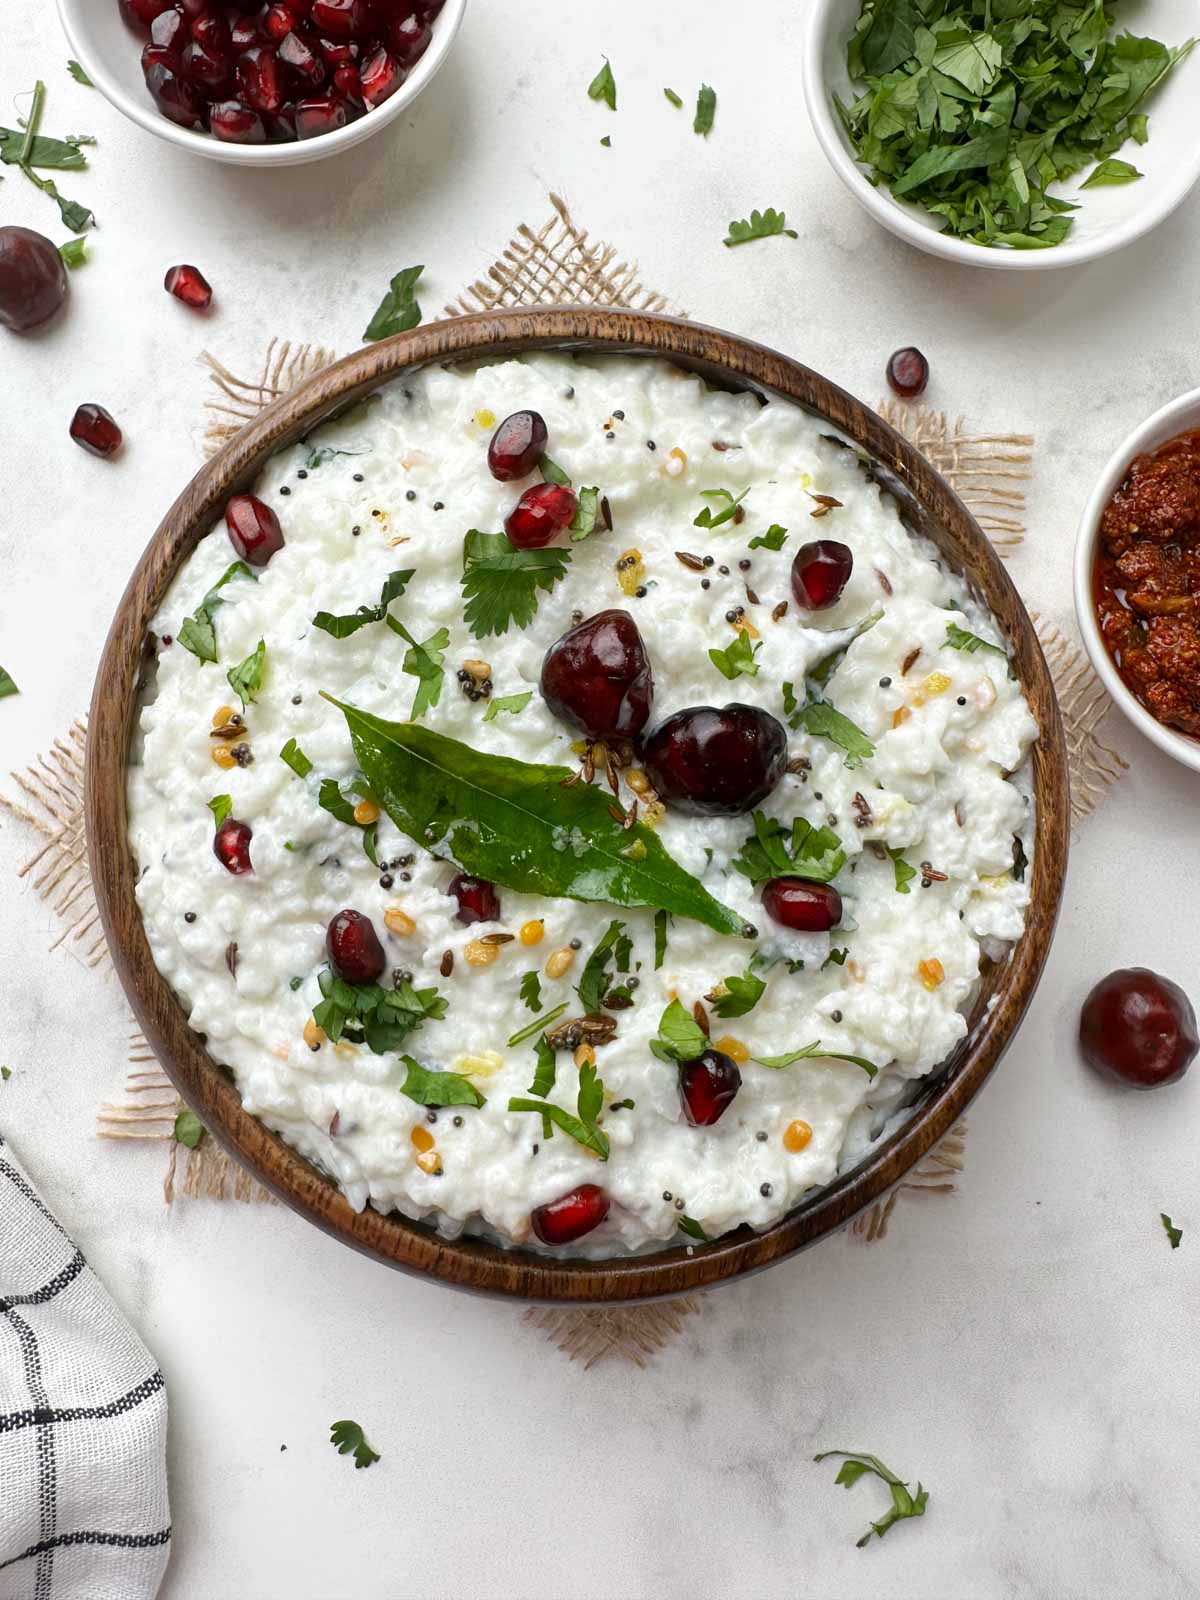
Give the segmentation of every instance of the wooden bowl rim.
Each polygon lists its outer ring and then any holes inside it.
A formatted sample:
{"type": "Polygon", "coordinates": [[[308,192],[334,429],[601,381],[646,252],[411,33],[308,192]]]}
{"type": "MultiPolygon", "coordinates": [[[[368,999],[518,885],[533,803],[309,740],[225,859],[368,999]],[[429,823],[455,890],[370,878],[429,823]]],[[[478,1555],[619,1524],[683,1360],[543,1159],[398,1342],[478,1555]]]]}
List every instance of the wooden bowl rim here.
{"type": "Polygon", "coordinates": [[[1032,998],[1047,955],[1060,902],[1067,858],[1068,784],[1065,739],[1051,680],[1034,628],[1005,568],[966,507],[912,445],[867,407],[805,366],[757,343],[690,321],[623,310],[568,307],[482,313],[433,323],[353,353],[265,409],[196,474],[157,528],[121,599],[100,662],[91,706],[85,796],[88,839],[97,903],[119,977],[149,1044],[182,1096],[233,1158],[283,1201],[336,1238],[389,1265],[474,1292],[541,1302],[633,1302],[698,1290],[774,1264],[841,1227],[900,1180],[949,1131],[999,1060],[1032,998]],[[559,1260],[465,1236],[451,1242],[398,1215],[355,1210],[333,1184],[242,1107],[237,1090],[186,1023],[183,1007],[155,966],[136,905],[134,868],[126,834],[126,775],[140,661],[150,621],[182,563],[217,520],[228,495],[248,487],[267,458],[404,371],[435,363],[499,358],[538,350],[659,355],[728,386],[783,396],[827,420],[931,511],[938,532],[971,554],[974,570],[952,563],[994,614],[1011,645],[1015,667],[1042,731],[1033,753],[1036,833],[1027,929],[1007,959],[986,1012],[937,1076],[941,1081],[912,1116],[852,1169],[812,1195],[762,1234],[744,1228],[710,1244],[674,1247],[651,1255],[602,1260],[559,1260]]]}

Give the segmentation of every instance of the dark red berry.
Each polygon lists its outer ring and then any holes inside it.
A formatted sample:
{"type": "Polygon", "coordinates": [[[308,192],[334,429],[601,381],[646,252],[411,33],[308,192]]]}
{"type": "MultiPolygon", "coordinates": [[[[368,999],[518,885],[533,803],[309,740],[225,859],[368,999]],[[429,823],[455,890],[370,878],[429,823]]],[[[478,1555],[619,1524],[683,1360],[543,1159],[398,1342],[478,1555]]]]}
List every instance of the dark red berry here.
{"type": "Polygon", "coordinates": [[[407,78],[406,70],[394,56],[381,46],[365,54],[359,66],[362,98],[372,107],[380,105],[399,89],[407,78]]]}
{"type": "Polygon", "coordinates": [[[145,72],[146,85],[160,112],[178,125],[189,129],[199,127],[202,121],[203,101],[193,85],[171,67],[155,62],[145,72]]]}
{"type": "Polygon", "coordinates": [[[78,407],[70,425],[70,435],[74,441],[87,451],[99,457],[110,458],[121,448],[123,437],[121,429],[109,412],[98,404],[88,403],[78,407]]]}
{"type": "Polygon", "coordinates": [[[583,731],[589,739],[636,736],[643,729],[650,716],[653,697],[653,672],[637,623],[624,610],[604,610],[571,629],[550,647],[543,661],[540,684],[542,696],[555,714],[583,731]]]}
{"type": "Polygon", "coordinates": [[[690,707],[673,714],[645,739],[642,748],[644,765],[658,796],[677,810],[696,815],[740,815],[760,804],[781,781],[787,764],[787,732],[777,719],[759,708],[733,702],[721,710],[710,707],[690,707]]]}
{"type": "Polygon", "coordinates": [[[285,100],[285,90],[282,70],[276,52],[268,46],[255,46],[243,52],[238,61],[237,76],[241,100],[252,109],[261,113],[274,114],[280,110],[285,100]]]}
{"type": "Polygon", "coordinates": [[[273,510],[254,495],[244,494],[233,497],[226,506],[225,515],[230,541],[238,556],[252,566],[265,567],[276,552],[283,547],[285,543],[279,522],[273,510]]]}
{"type": "Polygon", "coordinates": [[[214,842],[214,853],[223,866],[233,875],[245,875],[253,870],[250,855],[250,846],[253,835],[251,828],[245,823],[228,817],[216,831],[214,842]]]}
{"type": "Polygon", "coordinates": [[[352,984],[374,983],[382,974],[386,965],[386,956],[370,919],[356,910],[346,909],[336,914],[328,924],[326,942],[328,958],[337,975],[352,984]]]}
{"type": "Polygon", "coordinates": [[[740,1071],[731,1057],[710,1046],[701,1056],[681,1064],[679,1076],[680,1097],[685,1115],[694,1126],[711,1126],[719,1120],[738,1093],[742,1082],[740,1071]]]}
{"type": "Polygon", "coordinates": [[[592,1231],[603,1222],[609,1211],[611,1202],[606,1192],[594,1184],[582,1184],[556,1200],[536,1208],[531,1214],[531,1224],[534,1232],[542,1242],[551,1245],[560,1245],[572,1242],[592,1231]]]}
{"type": "Polygon", "coordinates": [[[214,136],[227,142],[251,144],[264,143],[267,136],[263,120],[259,114],[235,99],[216,103],[209,108],[208,123],[210,130],[214,136]]]}
{"type": "Polygon", "coordinates": [[[311,11],[312,22],[320,32],[334,38],[349,38],[361,35],[366,31],[370,21],[370,12],[365,0],[314,0],[311,11]]]}
{"type": "Polygon", "coordinates": [[[458,900],[457,920],[465,926],[478,922],[499,920],[501,905],[495,886],[489,881],[459,873],[453,878],[447,891],[458,900]]]}
{"type": "Polygon", "coordinates": [[[521,496],[516,506],[505,521],[505,530],[512,544],[521,549],[532,549],[545,547],[570,524],[576,514],[577,500],[572,488],[551,483],[540,483],[530,487],[521,496]]]}
{"type": "Polygon", "coordinates": [[[172,295],[193,309],[206,310],[212,302],[212,288],[196,267],[189,265],[179,265],[169,268],[164,279],[164,288],[172,295]]]}
{"type": "Polygon", "coordinates": [[[406,70],[411,69],[425,52],[431,41],[431,30],[427,23],[416,15],[411,15],[391,26],[389,37],[397,57],[406,70]]]}
{"type": "Polygon", "coordinates": [[[511,415],[501,422],[490,441],[488,452],[488,466],[493,477],[500,481],[511,481],[527,475],[536,467],[544,452],[548,437],[546,425],[541,415],[533,411],[522,411],[511,415]]]}
{"type": "Polygon", "coordinates": [[[0,227],[0,325],[16,332],[24,332],[46,321],[59,310],[68,295],[68,274],[62,258],[53,242],[40,233],[20,226],[8,225],[0,227]]]}
{"type": "Polygon", "coordinates": [[[345,102],[328,97],[316,97],[299,100],[294,107],[296,136],[300,139],[314,138],[344,127],[350,118],[345,102]]]}
{"type": "Polygon", "coordinates": [[[825,932],[837,925],[842,915],[842,901],[839,892],[829,884],[816,883],[799,877],[785,876],[769,880],[762,888],[762,904],[772,920],[792,930],[808,932],[825,932]]]}
{"type": "Polygon", "coordinates": [[[889,359],[886,370],[887,382],[896,394],[905,398],[913,398],[920,395],[925,389],[929,378],[929,365],[923,354],[915,347],[905,347],[894,352],[889,359]]]}
{"type": "Polygon", "coordinates": [[[1194,1010],[1185,993],[1173,982],[1146,968],[1118,969],[1101,980],[1089,994],[1081,1012],[1080,1047],[1089,1065],[1136,1088],[1150,1089],[1182,1078],[1200,1047],[1194,1010]]]}
{"type": "Polygon", "coordinates": [[[853,554],[845,544],[831,540],[818,540],[802,545],[793,559],[791,571],[791,588],[797,604],[803,610],[822,610],[834,606],[840,598],[853,571],[853,554]]]}

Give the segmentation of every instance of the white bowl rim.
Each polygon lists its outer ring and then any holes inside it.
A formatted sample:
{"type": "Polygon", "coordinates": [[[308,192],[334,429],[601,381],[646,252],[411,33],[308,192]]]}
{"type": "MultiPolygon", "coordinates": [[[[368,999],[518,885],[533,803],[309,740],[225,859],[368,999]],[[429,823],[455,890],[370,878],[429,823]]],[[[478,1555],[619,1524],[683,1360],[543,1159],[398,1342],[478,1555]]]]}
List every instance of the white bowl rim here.
{"type": "Polygon", "coordinates": [[[1200,772],[1200,742],[1161,724],[1146,710],[1124,683],[1108,651],[1095,615],[1092,594],[1092,572],[1100,520],[1110,497],[1124,477],[1131,461],[1138,455],[1159,446],[1191,428],[1200,428],[1200,388],[1195,388],[1167,403],[1129,434],[1110,457],[1095,486],[1080,519],[1074,553],[1074,600],[1079,628],[1091,663],[1117,706],[1134,726],[1168,755],[1200,772]]]}
{"type": "MultiPolygon", "coordinates": [[[[95,86],[114,107],[139,126],[181,148],[233,166],[258,167],[299,165],[331,156],[357,145],[393,121],[424,89],[440,69],[451,48],[465,13],[467,0],[447,0],[434,25],[431,44],[401,88],[383,104],[345,127],[309,140],[247,145],[219,141],[209,134],[180,127],[158,112],[150,98],[130,95],[110,73],[105,62],[87,50],[74,27],[75,0],[56,0],[58,17],[73,53],[95,86]]],[[[77,0],[84,5],[111,3],[115,0],[77,0]]],[[[131,36],[131,48],[137,41],[131,36]]]]}
{"type": "Polygon", "coordinates": [[[956,238],[918,223],[903,206],[871,185],[847,147],[831,105],[831,96],[822,76],[822,42],[835,14],[849,5],[852,0],[812,0],[802,66],[802,80],[810,120],[823,153],[847,189],[886,229],[922,250],[950,261],[996,270],[1023,271],[1053,270],[1078,265],[1108,254],[1143,237],[1177,209],[1200,179],[1200,144],[1190,161],[1182,160],[1157,203],[1134,211],[1121,223],[1095,237],[1042,250],[991,249],[956,238]]]}

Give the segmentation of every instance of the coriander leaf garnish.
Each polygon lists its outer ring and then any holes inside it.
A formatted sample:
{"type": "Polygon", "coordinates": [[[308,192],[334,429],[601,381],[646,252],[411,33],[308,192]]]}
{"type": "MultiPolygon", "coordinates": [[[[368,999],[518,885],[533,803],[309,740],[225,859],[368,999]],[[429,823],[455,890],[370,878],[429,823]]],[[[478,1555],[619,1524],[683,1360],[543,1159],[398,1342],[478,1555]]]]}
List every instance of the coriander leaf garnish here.
{"type": "Polygon", "coordinates": [[[668,87],[664,87],[663,93],[669,102],[677,109],[682,109],[684,103],[681,97],[672,89],[668,87]]]}
{"type": "Polygon", "coordinates": [[[543,1031],[568,1009],[569,1002],[564,1001],[559,1004],[510,1036],[507,1044],[511,1048],[525,1042],[536,1034],[543,1031]]]}
{"type": "Polygon", "coordinates": [[[746,1015],[756,1006],[766,989],[766,983],[748,968],[744,975],[729,975],[724,978],[718,988],[707,997],[716,1015],[722,1018],[734,1018],[746,1015]]]}
{"type": "Polygon", "coordinates": [[[863,760],[875,756],[875,746],[855,724],[835,709],[829,702],[812,699],[794,716],[793,726],[801,727],[812,736],[827,738],[845,752],[844,766],[851,769],[857,768],[863,760]]]}
{"type": "Polygon", "coordinates": [[[389,574],[382,588],[380,600],[376,606],[360,605],[354,613],[335,615],[325,611],[318,612],[312,620],[313,625],[339,640],[349,637],[367,625],[387,619],[389,605],[403,594],[416,569],[402,569],[389,574]]]}
{"type": "Polygon", "coordinates": [[[774,523],[765,534],[756,535],[749,540],[749,549],[763,548],[775,551],[781,550],[786,540],[788,529],[774,523]]]}
{"type": "Polygon", "coordinates": [[[580,542],[588,537],[595,529],[599,513],[600,494],[598,486],[581,487],[578,493],[576,513],[568,527],[573,543],[580,542]]]}
{"type": "Polygon", "coordinates": [[[587,95],[594,100],[606,103],[614,112],[617,108],[617,91],[614,77],[608,59],[606,57],[603,66],[588,86],[587,95]]]}
{"type": "Polygon", "coordinates": [[[227,672],[227,679],[233,691],[239,696],[244,711],[250,703],[254,702],[262,684],[266,661],[266,650],[265,641],[260,640],[255,650],[248,658],[227,672]]]}
{"type": "Polygon", "coordinates": [[[758,1064],[774,1070],[782,1070],[800,1060],[814,1058],[825,1058],[841,1060],[858,1066],[867,1072],[868,1076],[873,1078],[879,1070],[878,1066],[866,1058],[857,1055],[833,1051],[824,1048],[818,1039],[808,1045],[783,1054],[765,1057],[750,1057],[758,1064]]]}
{"type": "Polygon", "coordinates": [[[543,454],[539,463],[539,469],[545,482],[564,487],[571,487],[572,481],[565,471],[547,455],[543,454]]]}
{"type": "Polygon", "coordinates": [[[659,971],[665,958],[668,946],[668,913],[660,908],[655,914],[654,922],[655,948],[654,969],[659,971]]]}
{"type": "Polygon", "coordinates": [[[227,794],[222,794],[213,797],[207,804],[213,816],[215,828],[219,830],[224,821],[231,815],[233,807],[231,797],[227,794]]]}
{"type": "Polygon", "coordinates": [[[726,679],[733,680],[740,675],[757,676],[760,668],[755,658],[762,647],[762,641],[753,644],[747,629],[739,629],[733,643],[725,649],[710,648],[708,654],[711,661],[726,679]]]}
{"type": "Polygon", "coordinates": [[[70,269],[74,269],[83,265],[87,259],[87,241],[85,236],[68,241],[59,247],[59,254],[66,266],[70,269]]]}
{"type": "Polygon", "coordinates": [[[1182,1229],[1174,1225],[1169,1215],[1162,1213],[1160,1218],[1172,1249],[1178,1249],[1182,1238],[1182,1229]]]}
{"type": "Polygon", "coordinates": [[[649,1043],[652,1053],[661,1060],[669,1062],[686,1062],[701,1056],[709,1047],[709,1041],[693,1015],[675,998],[668,1005],[660,1018],[658,1036],[649,1043]]]}
{"type": "Polygon", "coordinates": [[[366,1439],[362,1427],[354,1421],[344,1420],[331,1424],[331,1442],[342,1456],[353,1452],[356,1470],[368,1468],[380,1459],[379,1454],[372,1449],[366,1439]]]}
{"type": "Polygon", "coordinates": [[[519,992],[522,1001],[528,1009],[534,1012],[541,1012],[542,1006],[540,976],[536,970],[530,970],[524,974],[521,980],[519,992]]]}
{"type": "Polygon", "coordinates": [[[556,1081],[557,1059],[556,1052],[542,1033],[535,1041],[535,1050],[537,1065],[533,1081],[528,1092],[530,1096],[546,1098],[554,1087],[556,1081]]]}
{"type": "Polygon", "coordinates": [[[601,1010],[604,998],[610,988],[612,980],[608,970],[610,960],[613,959],[615,947],[626,925],[618,920],[612,920],[585,964],[577,992],[585,1014],[595,1014],[601,1010]]]}
{"type": "Polygon", "coordinates": [[[611,135],[605,135],[599,141],[600,145],[605,148],[611,148],[611,135]]]}
{"type": "Polygon", "coordinates": [[[0,667],[0,699],[16,695],[20,692],[14,680],[6,670],[0,667]]]}
{"type": "Polygon", "coordinates": [[[72,59],[67,64],[70,75],[80,84],[87,87],[94,87],[94,85],[79,62],[72,59]]]}
{"type": "Polygon", "coordinates": [[[696,134],[707,137],[712,130],[714,122],[717,98],[715,90],[709,86],[702,84],[698,93],[693,129],[696,134]]]}
{"type": "Polygon", "coordinates": [[[410,1056],[402,1054],[401,1059],[407,1069],[407,1076],[399,1091],[418,1104],[428,1107],[459,1106],[481,1107],[486,1104],[486,1099],[465,1076],[452,1072],[433,1071],[424,1067],[410,1056]]]}
{"type": "Polygon", "coordinates": [[[830,882],[845,864],[847,858],[839,837],[827,826],[816,827],[801,816],[794,817],[789,834],[777,819],[768,819],[762,811],[753,812],[754,836],[744,842],[741,852],[730,865],[757,885],[774,877],[796,875],[814,882],[830,882]]]}
{"type": "Polygon", "coordinates": [[[542,1099],[515,1097],[508,1102],[508,1112],[533,1112],[542,1115],[545,1138],[551,1137],[552,1125],[558,1127],[583,1146],[591,1150],[603,1161],[607,1161],[610,1150],[609,1139],[597,1125],[596,1120],[603,1106],[603,1086],[594,1063],[585,1061],[579,1070],[579,1086],[577,1100],[577,1115],[573,1116],[555,1103],[542,1099]]]}
{"type": "Polygon", "coordinates": [[[397,1050],[405,1038],[428,1020],[439,1020],[445,1016],[448,1002],[434,987],[417,989],[405,981],[392,991],[375,984],[351,985],[326,968],[319,973],[318,982],[323,998],[313,1010],[314,1021],[335,1044],[348,1029],[377,1055],[397,1050]]]}
{"type": "Polygon", "coordinates": [[[610,799],[595,785],[565,783],[573,774],[570,768],[522,762],[476,749],[417,723],[389,722],[327,696],[346,715],[354,749],[371,790],[400,830],[432,853],[455,860],[463,871],[517,891],[619,905],[661,908],[695,919],[721,933],[746,936],[742,917],[718,901],[669,856],[657,833],[639,821],[627,827],[610,812],[610,799]]]}
{"type": "Polygon", "coordinates": [[[821,970],[825,970],[830,965],[844,966],[849,952],[848,947],[833,948],[822,964],[821,970]]]}
{"type": "Polygon", "coordinates": [[[880,609],[871,613],[855,626],[846,640],[827,655],[819,660],[808,672],[807,677],[819,686],[824,687],[835,672],[853,643],[882,619],[884,612],[880,609]]]}
{"type": "Polygon", "coordinates": [[[748,219],[731,220],[724,243],[726,247],[733,247],[756,240],[783,235],[795,239],[799,237],[797,231],[786,226],[786,214],[769,207],[763,213],[753,209],[748,219]]]}
{"type": "Polygon", "coordinates": [[[424,270],[424,265],[418,265],[403,270],[394,276],[387,291],[363,335],[364,342],[374,342],[410,329],[418,325],[422,319],[421,308],[415,297],[416,286],[424,270]]]}
{"type": "Polygon", "coordinates": [[[175,1142],[193,1150],[198,1147],[206,1133],[206,1129],[194,1112],[186,1108],[178,1113],[173,1126],[173,1135],[175,1142]]]}
{"type": "Polygon", "coordinates": [[[917,876],[917,869],[911,866],[903,856],[901,847],[885,847],[894,867],[895,891],[902,894],[909,894],[911,880],[917,876]]]}
{"type": "Polygon", "coordinates": [[[680,1231],[700,1242],[707,1243],[711,1240],[699,1223],[687,1215],[682,1215],[677,1220],[677,1225],[680,1231]]]}
{"type": "Polygon", "coordinates": [[[1003,648],[987,641],[975,634],[961,628],[951,622],[947,627],[945,646],[971,654],[983,649],[999,655],[1007,661],[1007,653],[1003,648]]]}
{"type": "Polygon", "coordinates": [[[294,738],[290,738],[280,752],[280,757],[298,777],[306,778],[313,769],[313,764],[307,757],[294,738]]]}
{"type": "Polygon", "coordinates": [[[6,1082],[10,1080],[13,1075],[11,1068],[6,1065],[0,1065],[0,1081],[6,1082]]]}
{"type": "Polygon", "coordinates": [[[486,534],[471,529],[464,542],[464,569],[461,581],[465,602],[465,620],[472,634],[478,638],[504,634],[513,623],[522,629],[528,626],[537,611],[537,591],[550,591],[565,574],[571,558],[569,552],[560,548],[516,549],[504,534],[486,534]]]}
{"type": "Polygon", "coordinates": [[[734,519],[738,507],[749,493],[749,485],[736,496],[729,490],[724,488],[701,492],[701,498],[709,502],[692,521],[694,526],[710,529],[720,526],[734,519]]]}
{"type": "Polygon", "coordinates": [[[244,561],[232,563],[204,597],[193,616],[186,617],[178,633],[178,642],[203,663],[218,662],[214,620],[217,611],[227,598],[219,592],[235,578],[242,577],[254,582],[258,581],[256,575],[244,561]]]}
{"type": "Polygon", "coordinates": [[[403,625],[390,615],[385,618],[389,628],[407,641],[410,647],[403,658],[402,669],[406,674],[418,677],[419,683],[410,713],[410,720],[415,720],[438,704],[444,680],[443,656],[450,643],[449,630],[444,626],[428,639],[418,643],[403,625]]]}
{"type": "Polygon", "coordinates": [[[365,785],[361,777],[352,777],[341,782],[331,778],[322,779],[318,792],[318,804],[342,823],[360,830],[363,850],[372,865],[378,866],[376,842],[378,822],[360,823],[355,814],[356,807],[352,804],[343,791],[344,787],[352,793],[365,793],[365,785]]]}
{"type": "Polygon", "coordinates": [[[1145,175],[1131,164],[1122,160],[1110,158],[1100,163],[1084,182],[1080,185],[1081,189],[1098,187],[1123,185],[1141,179],[1145,175]]]}
{"type": "Polygon", "coordinates": [[[512,695],[493,698],[490,702],[483,718],[484,722],[492,722],[503,712],[516,715],[523,711],[532,698],[533,691],[529,690],[512,695]]]}
{"type": "Polygon", "coordinates": [[[845,1485],[849,1490],[864,1474],[873,1473],[889,1486],[892,1496],[892,1507],[884,1517],[872,1523],[866,1534],[857,1541],[857,1548],[863,1548],[874,1534],[881,1539],[897,1521],[923,1515],[930,1496],[918,1480],[915,1494],[911,1494],[906,1483],[901,1480],[874,1455],[840,1450],[828,1450],[815,1455],[814,1461],[820,1462],[830,1457],[843,1457],[843,1464],[834,1482],[845,1485]]]}
{"type": "Polygon", "coordinates": [[[47,139],[38,132],[46,93],[44,82],[38,80],[33,91],[29,114],[21,130],[0,129],[0,162],[19,166],[26,179],[49,196],[57,204],[63,224],[73,233],[81,234],[96,222],[90,209],[63,198],[52,180],[39,177],[33,168],[80,170],[87,164],[79,146],[96,142],[90,136],[71,136],[64,140],[47,139]]]}

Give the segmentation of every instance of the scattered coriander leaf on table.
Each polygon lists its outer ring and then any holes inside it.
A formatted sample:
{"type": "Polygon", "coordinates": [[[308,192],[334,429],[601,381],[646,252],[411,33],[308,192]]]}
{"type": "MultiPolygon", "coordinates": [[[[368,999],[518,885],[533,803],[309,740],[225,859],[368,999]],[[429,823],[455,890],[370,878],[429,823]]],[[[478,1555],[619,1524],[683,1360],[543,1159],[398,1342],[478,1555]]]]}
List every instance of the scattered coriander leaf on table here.
{"type": "Polygon", "coordinates": [[[1178,1249],[1182,1238],[1182,1229],[1174,1225],[1170,1216],[1164,1213],[1159,1216],[1172,1249],[1178,1249]]]}
{"type": "Polygon", "coordinates": [[[175,1142],[193,1150],[198,1147],[206,1133],[206,1129],[194,1112],[186,1108],[178,1113],[173,1126],[173,1135],[175,1142]]]}
{"type": "Polygon", "coordinates": [[[16,695],[20,692],[15,682],[11,676],[4,668],[0,667],[0,699],[16,695]]]}
{"type": "Polygon", "coordinates": [[[515,715],[523,711],[532,698],[533,691],[529,690],[512,695],[493,698],[489,704],[483,720],[488,723],[494,720],[503,712],[515,715]]]}
{"type": "Polygon", "coordinates": [[[356,1470],[368,1468],[381,1459],[379,1454],[372,1449],[367,1441],[362,1427],[354,1421],[344,1420],[331,1424],[331,1442],[342,1456],[353,1452],[356,1470]]]}
{"type": "Polygon", "coordinates": [[[1122,160],[1111,158],[1101,162],[1081,185],[1081,189],[1098,187],[1123,185],[1141,179],[1145,175],[1131,164],[1122,160]]]}
{"type": "Polygon", "coordinates": [[[415,297],[416,286],[424,270],[423,264],[401,270],[391,279],[389,288],[362,336],[365,342],[374,342],[416,327],[422,320],[421,308],[415,297]]]}
{"type": "Polygon", "coordinates": [[[674,90],[668,87],[664,87],[663,93],[667,100],[677,109],[682,109],[683,105],[683,100],[674,90]]]}
{"type": "Polygon", "coordinates": [[[724,241],[725,247],[732,247],[756,240],[781,235],[797,240],[798,232],[786,226],[786,214],[769,207],[764,213],[754,209],[748,219],[730,220],[727,236],[724,241]]]}
{"type": "Polygon", "coordinates": [[[538,591],[549,592],[566,573],[572,556],[561,548],[517,549],[504,534],[487,534],[471,529],[464,542],[464,569],[461,581],[465,603],[465,620],[472,634],[478,638],[504,634],[514,622],[520,629],[528,626],[536,612],[538,591]]]}
{"type": "Polygon", "coordinates": [[[843,1457],[843,1464],[834,1482],[845,1485],[849,1490],[865,1474],[872,1473],[888,1484],[892,1495],[892,1507],[885,1516],[871,1526],[857,1543],[857,1548],[863,1548],[874,1534],[881,1539],[897,1521],[924,1515],[930,1494],[918,1481],[915,1495],[910,1492],[906,1483],[900,1479],[875,1456],[863,1453],[829,1449],[816,1455],[813,1461],[820,1462],[830,1457],[843,1457]]]}
{"type": "Polygon", "coordinates": [[[712,663],[725,678],[731,681],[742,675],[753,677],[758,675],[759,667],[755,657],[762,647],[762,640],[753,643],[747,630],[739,629],[733,643],[725,649],[710,648],[708,654],[712,663]]]}
{"type": "Polygon", "coordinates": [[[617,89],[609,61],[605,58],[603,66],[590,83],[587,92],[591,99],[605,102],[614,112],[617,108],[617,89]]]}
{"type": "Polygon", "coordinates": [[[59,253],[65,265],[70,269],[74,269],[84,264],[87,259],[87,240],[83,236],[69,241],[59,247],[59,253]]]}
{"type": "Polygon", "coordinates": [[[400,1057],[407,1069],[407,1076],[399,1091],[418,1104],[428,1107],[462,1106],[481,1107],[486,1104],[486,1099],[465,1076],[453,1072],[435,1071],[426,1068],[406,1054],[400,1057]]]}
{"type": "Polygon", "coordinates": [[[72,59],[67,64],[70,75],[80,84],[87,87],[94,87],[94,85],[79,62],[72,59]]]}
{"type": "Polygon", "coordinates": [[[695,134],[707,137],[713,129],[717,99],[716,91],[709,86],[702,84],[697,97],[697,103],[693,127],[695,134]]]}

